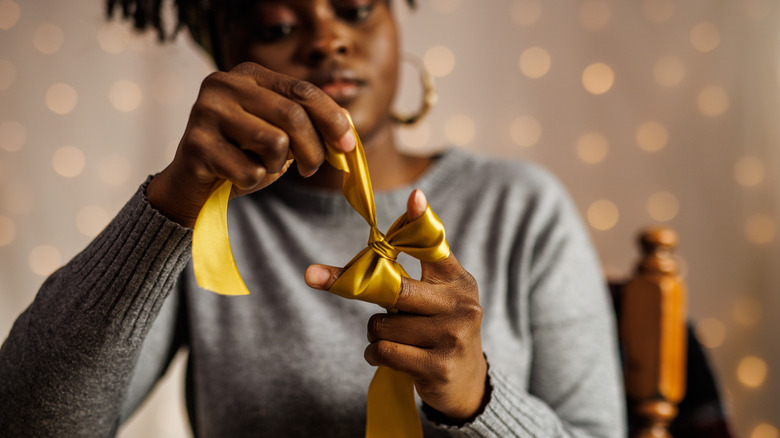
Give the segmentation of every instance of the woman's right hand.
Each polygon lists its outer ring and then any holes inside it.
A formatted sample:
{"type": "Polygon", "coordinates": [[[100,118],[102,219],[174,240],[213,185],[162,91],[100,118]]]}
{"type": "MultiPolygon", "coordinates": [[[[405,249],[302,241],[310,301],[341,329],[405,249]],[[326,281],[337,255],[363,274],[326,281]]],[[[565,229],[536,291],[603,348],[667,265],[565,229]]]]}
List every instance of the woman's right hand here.
{"type": "Polygon", "coordinates": [[[173,161],[149,183],[146,193],[150,204],[168,217],[184,226],[193,227],[199,211],[213,190],[225,179],[233,183],[233,196],[244,195],[264,188],[284,174],[295,158],[299,174],[305,177],[314,174],[325,159],[325,142],[346,153],[355,147],[355,140],[346,111],[315,85],[280,74],[253,63],[242,63],[228,72],[214,72],[204,80],[173,161]]]}

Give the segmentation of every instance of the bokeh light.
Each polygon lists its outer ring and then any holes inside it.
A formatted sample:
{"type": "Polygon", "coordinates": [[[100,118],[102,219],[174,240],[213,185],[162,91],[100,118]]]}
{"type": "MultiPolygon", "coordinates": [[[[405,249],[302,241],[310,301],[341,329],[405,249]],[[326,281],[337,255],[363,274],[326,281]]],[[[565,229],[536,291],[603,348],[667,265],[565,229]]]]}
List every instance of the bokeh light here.
{"type": "Polygon", "coordinates": [[[538,119],[532,116],[520,116],[513,120],[510,127],[510,134],[514,143],[522,147],[529,147],[538,143],[542,135],[542,126],[538,119]]]}
{"type": "Polygon", "coordinates": [[[725,324],[719,320],[714,318],[703,318],[695,323],[695,328],[696,334],[699,340],[706,348],[713,349],[722,346],[725,340],[727,332],[725,324]]]}
{"type": "Polygon", "coordinates": [[[584,29],[592,31],[600,30],[606,27],[610,21],[612,14],[609,4],[604,0],[586,0],[581,2],[579,12],[579,20],[584,29]]]}
{"type": "Polygon", "coordinates": [[[650,21],[657,24],[662,24],[667,22],[674,16],[675,10],[675,6],[673,0],[645,0],[643,4],[643,12],[646,18],[650,21]]]}
{"type": "Polygon", "coordinates": [[[749,356],[742,359],[737,366],[737,377],[740,383],[747,387],[754,388],[760,387],[764,383],[768,373],[768,368],[766,363],[763,359],[756,356],[749,356]]]}
{"type": "Polygon", "coordinates": [[[744,187],[753,187],[762,183],[765,178],[765,167],[763,162],[759,158],[752,156],[746,156],[741,158],[736,162],[733,170],[735,179],[738,184],[744,187]]]}
{"type": "Polygon", "coordinates": [[[522,26],[529,26],[538,22],[542,14],[542,4],[540,0],[514,0],[511,5],[511,15],[516,23],[522,26]]]}
{"type": "Polygon", "coordinates": [[[0,29],[4,30],[8,30],[15,26],[19,19],[21,12],[21,8],[16,2],[9,0],[0,0],[0,29]]]}
{"type": "Polygon", "coordinates": [[[71,85],[63,83],[56,83],[49,87],[46,93],[45,99],[46,105],[52,112],[63,115],[71,113],[77,105],[78,99],[78,93],[71,85]]]}
{"type": "Polygon", "coordinates": [[[745,230],[747,238],[751,243],[762,245],[770,243],[775,240],[776,232],[776,223],[774,217],[768,214],[754,214],[747,219],[745,230]]]}
{"type": "Polygon", "coordinates": [[[692,46],[699,52],[706,53],[716,49],[720,43],[720,33],[717,27],[712,22],[701,22],[693,27],[689,35],[692,46]]]}
{"type": "Polygon", "coordinates": [[[650,197],[647,203],[647,209],[649,214],[654,221],[665,222],[670,221],[678,215],[680,206],[679,200],[674,194],[667,192],[657,192],[650,197]]]}
{"type": "Polygon", "coordinates": [[[35,274],[43,277],[48,276],[61,266],[61,257],[60,252],[56,247],[49,245],[39,245],[32,249],[29,254],[28,259],[30,270],[35,274]]]}
{"type": "Polygon", "coordinates": [[[669,138],[669,132],[665,125],[656,121],[648,121],[639,126],[636,133],[636,139],[637,143],[642,150],[649,152],[656,152],[662,149],[667,145],[669,138]]]}
{"type": "Polygon", "coordinates": [[[119,111],[124,112],[130,112],[136,110],[140,105],[142,101],[142,92],[139,86],[134,82],[127,80],[121,80],[114,83],[110,88],[109,95],[109,99],[113,107],[119,111]]]}
{"type": "Polygon", "coordinates": [[[86,162],[86,158],[83,152],[78,148],[71,146],[64,146],[57,149],[53,155],[52,164],[55,171],[60,175],[64,177],[71,178],[79,175],[83,172],[86,162]]]}
{"type": "Polygon", "coordinates": [[[726,112],[730,105],[728,94],[726,92],[723,88],[715,85],[710,85],[699,92],[697,100],[699,110],[704,115],[710,117],[717,117],[726,112]]]}
{"type": "Polygon", "coordinates": [[[522,73],[526,76],[533,79],[540,78],[546,75],[550,69],[551,65],[551,57],[545,49],[540,47],[532,47],[525,50],[521,55],[519,61],[519,66],[522,73]]]}
{"type": "Polygon", "coordinates": [[[11,152],[19,151],[21,149],[25,146],[28,136],[26,127],[18,121],[12,120],[8,120],[0,123],[0,149],[11,152]]]}
{"type": "Polygon", "coordinates": [[[600,231],[606,231],[612,229],[617,224],[619,217],[619,211],[616,205],[612,202],[608,200],[599,200],[592,203],[587,210],[587,220],[591,227],[600,231]]]}
{"type": "Polygon", "coordinates": [[[609,148],[609,142],[603,135],[597,132],[587,132],[579,137],[576,144],[576,149],[578,157],[584,162],[588,164],[596,164],[601,162],[606,158],[609,148]]]}
{"type": "Polygon", "coordinates": [[[594,63],[587,66],[582,75],[582,83],[586,90],[591,93],[597,95],[604,94],[612,88],[615,79],[613,71],[607,64],[601,63],[594,63]]]}
{"type": "Polygon", "coordinates": [[[7,60],[0,59],[0,90],[6,90],[12,85],[16,78],[16,68],[14,64],[7,60]]]}
{"type": "Polygon", "coordinates": [[[653,70],[653,76],[656,82],[663,87],[671,88],[680,84],[685,77],[686,69],[681,60],[675,56],[668,56],[658,60],[654,65],[653,70]]]}
{"type": "Polygon", "coordinates": [[[455,54],[447,47],[439,45],[432,47],[425,52],[423,59],[424,65],[430,74],[437,77],[443,77],[448,75],[453,71],[455,64],[455,54]]]}
{"type": "Polygon", "coordinates": [[[64,41],[64,35],[62,29],[57,25],[50,23],[44,23],[37,27],[33,35],[33,46],[40,52],[48,55],[56,53],[60,48],[64,41]]]}
{"type": "Polygon", "coordinates": [[[770,424],[766,423],[761,423],[753,429],[749,438],[780,438],[780,433],[777,428],[770,424]]]}
{"type": "Polygon", "coordinates": [[[472,118],[466,115],[458,114],[447,119],[444,126],[445,137],[453,144],[459,146],[464,146],[472,142],[476,134],[476,125],[472,118]]]}

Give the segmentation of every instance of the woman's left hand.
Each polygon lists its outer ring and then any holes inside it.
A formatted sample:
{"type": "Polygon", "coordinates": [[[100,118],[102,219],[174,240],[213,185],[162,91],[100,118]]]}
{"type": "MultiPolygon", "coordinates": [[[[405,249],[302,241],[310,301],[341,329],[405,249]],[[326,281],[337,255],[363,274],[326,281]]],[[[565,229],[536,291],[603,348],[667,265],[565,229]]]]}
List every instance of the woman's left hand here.
{"type": "MultiPolygon", "coordinates": [[[[470,420],[482,409],[487,373],[487,366],[481,346],[481,325],[482,309],[479,303],[478,286],[473,276],[464,269],[451,252],[447,259],[437,262],[421,262],[422,272],[420,281],[404,277],[395,307],[399,313],[381,313],[373,315],[368,322],[368,339],[370,343],[364,354],[366,361],[373,366],[384,366],[410,375],[422,400],[444,415],[454,420],[470,420]]],[[[306,270],[305,279],[309,286],[323,290],[328,290],[342,272],[339,268],[322,265],[312,265],[306,270]]],[[[406,213],[412,221],[421,216],[427,207],[427,202],[421,191],[415,190],[410,196],[406,213]]]]}

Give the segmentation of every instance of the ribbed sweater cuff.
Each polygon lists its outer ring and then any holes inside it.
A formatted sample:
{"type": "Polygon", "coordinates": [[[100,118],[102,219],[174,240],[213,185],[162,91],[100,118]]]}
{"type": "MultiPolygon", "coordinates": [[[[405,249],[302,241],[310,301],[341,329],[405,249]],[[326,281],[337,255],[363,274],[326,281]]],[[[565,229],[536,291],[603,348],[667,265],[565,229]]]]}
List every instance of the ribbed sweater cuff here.
{"type": "Polygon", "coordinates": [[[150,326],[159,309],[190,257],[191,230],[171,221],[150,205],[144,193],[150,177],[138,190],[107,227],[86,249],[73,260],[73,267],[64,273],[72,281],[74,275],[83,293],[78,295],[76,306],[98,318],[108,318],[109,325],[118,330],[121,337],[135,339],[150,326]]]}
{"type": "Polygon", "coordinates": [[[550,409],[540,401],[529,395],[526,390],[517,386],[490,366],[488,376],[491,389],[490,399],[482,413],[477,416],[473,421],[461,426],[453,426],[439,425],[439,427],[458,433],[462,436],[485,438],[527,437],[549,437],[558,436],[561,431],[560,424],[550,409]]]}

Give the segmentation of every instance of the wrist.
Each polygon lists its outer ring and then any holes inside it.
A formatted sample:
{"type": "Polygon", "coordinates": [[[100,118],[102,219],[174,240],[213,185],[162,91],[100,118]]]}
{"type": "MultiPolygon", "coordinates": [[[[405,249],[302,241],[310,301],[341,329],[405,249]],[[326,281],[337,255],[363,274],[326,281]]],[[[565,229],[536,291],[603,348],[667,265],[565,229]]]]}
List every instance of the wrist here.
{"type": "Polygon", "coordinates": [[[146,188],[146,197],[150,205],[173,222],[188,228],[193,228],[201,206],[188,206],[187,198],[177,191],[173,185],[169,183],[164,171],[154,176],[149,182],[146,188]]]}

